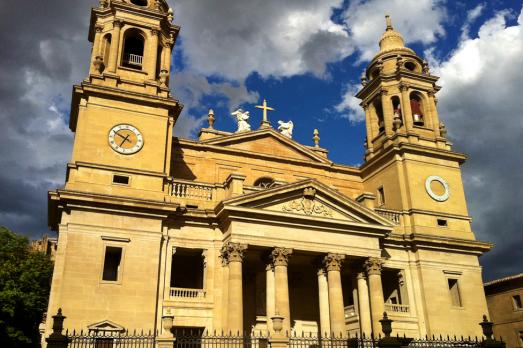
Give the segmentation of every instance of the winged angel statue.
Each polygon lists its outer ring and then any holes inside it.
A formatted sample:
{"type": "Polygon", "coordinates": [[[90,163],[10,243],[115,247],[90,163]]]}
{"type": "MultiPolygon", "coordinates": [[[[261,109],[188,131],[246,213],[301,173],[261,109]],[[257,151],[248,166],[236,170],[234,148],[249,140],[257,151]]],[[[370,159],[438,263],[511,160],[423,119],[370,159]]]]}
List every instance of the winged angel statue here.
{"type": "Polygon", "coordinates": [[[246,121],[248,120],[250,116],[248,111],[244,111],[240,108],[230,114],[236,118],[238,127],[236,132],[250,131],[251,129],[250,124],[246,121]]]}
{"type": "Polygon", "coordinates": [[[292,135],[294,126],[292,120],[287,122],[284,122],[280,120],[278,123],[279,124],[278,129],[282,135],[283,135],[289,138],[292,138],[292,135]]]}

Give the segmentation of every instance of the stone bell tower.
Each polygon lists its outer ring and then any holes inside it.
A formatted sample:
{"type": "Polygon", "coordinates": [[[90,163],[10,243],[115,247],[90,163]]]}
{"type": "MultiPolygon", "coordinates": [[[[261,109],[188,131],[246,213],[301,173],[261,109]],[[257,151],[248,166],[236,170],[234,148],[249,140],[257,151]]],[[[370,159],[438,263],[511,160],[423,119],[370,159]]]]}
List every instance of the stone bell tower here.
{"type": "Polygon", "coordinates": [[[382,209],[400,212],[401,226],[406,234],[414,233],[433,234],[468,239],[474,238],[470,228],[470,219],[468,215],[461,176],[460,165],[466,161],[466,155],[451,151],[451,144],[446,138],[447,130],[438,115],[436,94],[440,88],[436,85],[437,77],[430,74],[428,64],[411,49],[405,46],[403,36],[393,28],[390,17],[386,15],[386,29],[379,43],[380,50],[368,66],[362,79],[362,88],[356,96],[362,100],[361,104],[365,111],[366,121],[365,163],[362,168],[366,187],[370,198],[375,200],[375,206],[382,209]]]}
{"type": "Polygon", "coordinates": [[[390,17],[386,15],[386,30],[379,43],[380,51],[373,59],[367,68],[362,80],[363,87],[357,95],[362,101],[366,117],[367,134],[365,159],[369,160],[391,145],[403,142],[449,150],[451,145],[446,139],[446,128],[439,120],[437,109],[437,100],[435,96],[440,87],[435,84],[438,78],[430,74],[427,62],[421,59],[412,49],[405,47],[402,35],[393,29],[390,17]]]}
{"type": "Polygon", "coordinates": [[[92,9],[88,39],[93,43],[89,74],[80,85],[74,86],[71,110],[70,128],[75,134],[72,158],[67,170],[66,189],[124,196],[137,196],[153,199],[162,199],[170,169],[169,165],[172,137],[172,129],[182,108],[181,104],[170,95],[169,82],[172,50],[180,28],[172,24],[173,12],[164,0],[99,0],[99,7],[92,9]]]}

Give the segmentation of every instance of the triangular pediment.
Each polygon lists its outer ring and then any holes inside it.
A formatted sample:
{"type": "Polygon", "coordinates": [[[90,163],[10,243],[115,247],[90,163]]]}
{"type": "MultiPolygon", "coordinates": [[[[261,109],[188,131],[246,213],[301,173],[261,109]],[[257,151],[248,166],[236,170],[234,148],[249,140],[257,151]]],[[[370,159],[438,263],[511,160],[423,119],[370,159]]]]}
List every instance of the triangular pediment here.
{"type": "Polygon", "coordinates": [[[392,229],[391,222],[339,192],[313,179],[306,180],[236,197],[223,201],[218,209],[242,210],[246,213],[254,213],[262,211],[266,213],[272,213],[284,217],[293,217],[314,220],[321,222],[340,222],[352,224],[366,224],[385,227],[387,229],[392,229]]]}
{"type": "Polygon", "coordinates": [[[325,163],[331,163],[328,159],[322,156],[305,146],[300,144],[293,140],[280,134],[280,133],[271,128],[258,130],[236,133],[203,141],[203,143],[211,145],[217,145],[234,149],[280,158],[289,158],[298,160],[325,163]]]}
{"type": "Polygon", "coordinates": [[[99,322],[89,325],[88,328],[91,331],[125,331],[125,328],[113,322],[108,320],[104,320],[104,321],[99,322]]]}

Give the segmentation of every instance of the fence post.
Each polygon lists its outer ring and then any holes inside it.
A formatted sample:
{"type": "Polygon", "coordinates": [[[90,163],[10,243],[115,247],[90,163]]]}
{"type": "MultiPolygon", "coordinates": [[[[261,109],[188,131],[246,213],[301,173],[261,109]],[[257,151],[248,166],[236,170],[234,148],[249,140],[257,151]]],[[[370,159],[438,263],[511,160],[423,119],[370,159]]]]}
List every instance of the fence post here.
{"type": "Polygon", "coordinates": [[[163,329],[161,334],[156,338],[156,348],[173,348],[174,346],[175,338],[171,330],[172,330],[174,317],[171,313],[166,313],[168,314],[163,315],[161,320],[163,329]]]}
{"type": "Polygon", "coordinates": [[[273,320],[272,321],[273,327],[275,334],[269,337],[269,343],[272,348],[289,348],[289,337],[288,337],[282,333],[284,317],[277,314],[269,319],[273,320]]]}
{"type": "Polygon", "coordinates": [[[62,315],[62,310],[60,307],[56,315],[52,316],[53,320],[53,327],[52,325],[53,332],[49,336],[49,337],[45,339],[47,343],[47,348],[67,348],[70,340],[69,341],[68,337],[62,334],[63,328],[63,322],[66,317],[62,315]]]}
{"type": "Polygon", "coordinates": [[[486,315],[483,315],[483,321],[479,324],[482,328],[483,334],[486,338],[485,340],[481,342],[481,347],[498,348],[505,348],[506,346],[505,342],[499,341],[498,341],[494,338],[492,338],[493,334],[493,322],[488,321],[486,315]]]}
{"type": "Polygon", "coordinates": [[[401,341],[397,338],[391,336],[392,328],[392,320],[388,318],[387,313],[383,312],[383,317],[380,321],[384,337],[378,341],[378,347],[383,348],[385,347],[390,348],[401,348],[403,345],[401,341]]]}

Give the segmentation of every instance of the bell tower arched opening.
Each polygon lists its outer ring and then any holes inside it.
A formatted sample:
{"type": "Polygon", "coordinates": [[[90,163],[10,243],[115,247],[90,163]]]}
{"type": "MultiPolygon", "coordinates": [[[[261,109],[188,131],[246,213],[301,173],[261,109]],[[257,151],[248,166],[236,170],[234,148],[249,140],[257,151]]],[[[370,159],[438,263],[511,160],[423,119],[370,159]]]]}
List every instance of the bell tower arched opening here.
{"type": "Polygon", "coordinates": [[[383,108],[381,100],[382,99],[376,98],[372,104],[373,104],[374,110],[376,115],[378,126],[378,132],[380,133],[384,132],[385,128],[384,116],[383,112],[383,108]]]}
{"type": "Polygon", "coordinates": [[[130,29],[125,33],[124,40],[122,66],[135,69],[142,70],[145,43],[145,39],[143,33],[136,29],[130,29]]]}
{"type": "Polygon", "coordinates": [[[410,92],[410,98],[409,96],[412,113],[413,124],[416,126],[425,126],[425,115],[426,115],[424,106],[423,99],[419,92],[410,92]]]}

